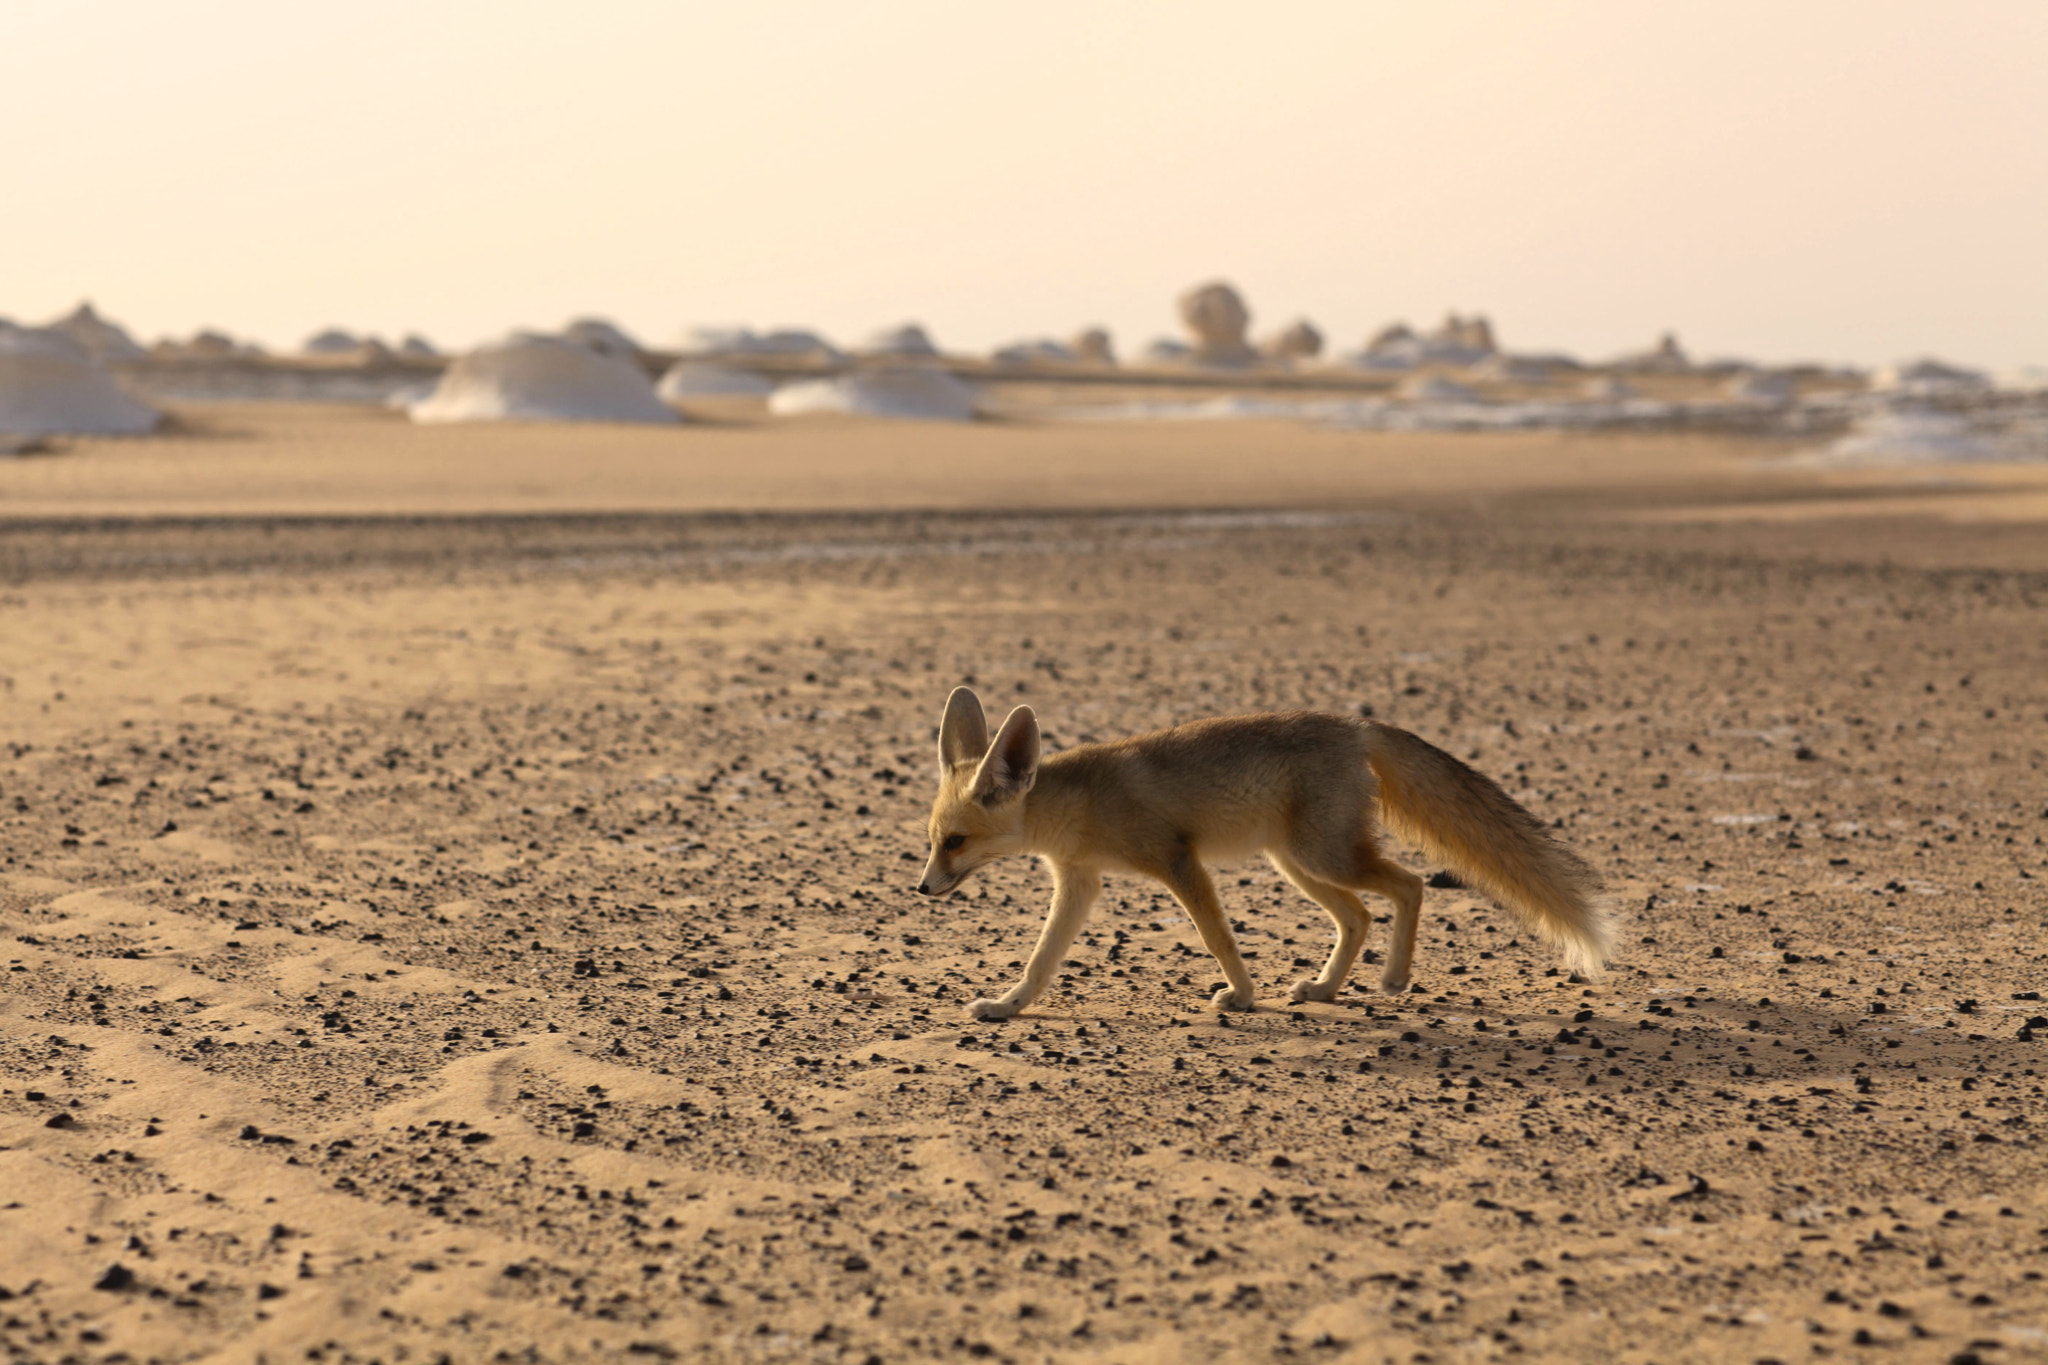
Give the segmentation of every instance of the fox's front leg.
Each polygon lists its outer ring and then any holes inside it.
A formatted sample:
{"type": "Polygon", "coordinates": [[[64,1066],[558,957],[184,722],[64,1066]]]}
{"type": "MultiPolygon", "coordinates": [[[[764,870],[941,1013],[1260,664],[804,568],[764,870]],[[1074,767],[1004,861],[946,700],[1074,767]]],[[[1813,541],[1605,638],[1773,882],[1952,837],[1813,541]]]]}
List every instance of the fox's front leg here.
{"type": "Polygon", "coordinates": [[[969,1016],[979,1020],[1004,1020],[1033,1004],[1044,992],[1083,925],[1102,887],[1099,870],[1054,864],[1054,891],[1052,904],[1038,942],[1028,960],[1023,979],[1000,997],[976,999],[968,1008],[969,1016]]]}
{"type": "Polygon", "coordinates": [[[1246,1011],[1255,1008],[1255,992],[1250,976],[1244,965],[1211,878],[1190,851],[1175,864],[1164,871],[1163,879],[1189,915],[1204,943],[1222,968],[1228,984],[1211,998],[1218,1009],[1246,1011]]]}

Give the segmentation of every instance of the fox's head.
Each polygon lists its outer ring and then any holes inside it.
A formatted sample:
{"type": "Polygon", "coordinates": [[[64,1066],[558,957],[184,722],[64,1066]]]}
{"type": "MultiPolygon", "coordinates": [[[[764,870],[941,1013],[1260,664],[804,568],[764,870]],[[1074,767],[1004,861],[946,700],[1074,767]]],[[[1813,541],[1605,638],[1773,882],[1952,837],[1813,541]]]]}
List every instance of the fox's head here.
{"type": "Polygon", "coordinates": [[[939,788],[929,821],[930,855],[917,891],[928,896],[941,896],[953,890],[968,874],[988,861],[1025,852],[1024,799],[1036,778],[1040,754],[1040,737],[1034,714],[1028,706],[1014,709],[991,741],[981,704],[971,688],[955,688],[945,705],[939,729],[939,788]]]}

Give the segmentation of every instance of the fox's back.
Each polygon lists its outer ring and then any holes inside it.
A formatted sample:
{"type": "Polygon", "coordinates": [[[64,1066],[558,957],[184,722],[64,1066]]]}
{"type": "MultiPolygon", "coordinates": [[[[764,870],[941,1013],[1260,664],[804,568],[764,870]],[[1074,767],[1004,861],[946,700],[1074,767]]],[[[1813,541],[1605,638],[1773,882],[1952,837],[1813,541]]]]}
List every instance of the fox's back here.
{"type": "Polygon", "coordinates": [[[1116,861],[1142,867],[1177,848],[1193,845],[1207,858],[1227,860],[1271,845],[1285,824],[1313,810],[1341,806],[1364,812],[1374,790],[1360,722],[1310,711],[1212,718],[1111,742],[1081,746],[1046,759],[1037,783],[1042,796],[1102,832],[1103,852],[1116,861]]]}

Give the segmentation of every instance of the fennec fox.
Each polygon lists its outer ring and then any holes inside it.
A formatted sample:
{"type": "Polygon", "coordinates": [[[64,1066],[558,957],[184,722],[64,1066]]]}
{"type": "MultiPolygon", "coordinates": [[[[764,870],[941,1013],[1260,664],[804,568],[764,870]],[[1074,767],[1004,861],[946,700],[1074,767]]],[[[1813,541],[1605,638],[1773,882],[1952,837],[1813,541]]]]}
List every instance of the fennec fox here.
{"type": "Polygon", "coordinates": [[[1010,855],[1037,854],[1050,864],[1055,885],[1051,910],[1020,982],[998,998],[974,1000],[967,1013],[980,1020],[1007,1019],[1039,999],[1087,918],[1106,870],[1141,873],[1165,883],[1183,906],[1229,982],[1213,999],[1223,1009],[1253,1009],[1255,991],[1203,862],[1236,860],[1258,851],[1335,921],[1338,939],[1321,973],[1294,984],[1291,1001],[1328,1001],[1337,996],[1364,943],[1371,917],[1356,893],[1369,890],[1390,899],[1397,911],[1380,987],[1394,993],[1407,988],[1424,882],[1380,853],[1377,824],[1381,822],[1520,915],[1576,969],[1597,974],[1607,951],[1606,921],[1594,902],[1596,875],[1491,780],[1409,732],[1372,722],[1302,711],[1209,719],[1110,743],[1084,745],[1040,761],[1040,734],[1031,708],[1015,708],[991,741],[978,696],[962,686],[946,702],[939,733],[939,789],[929,823],[930,856],[917,890],[943,896],[984,863],[1010,855]]]}

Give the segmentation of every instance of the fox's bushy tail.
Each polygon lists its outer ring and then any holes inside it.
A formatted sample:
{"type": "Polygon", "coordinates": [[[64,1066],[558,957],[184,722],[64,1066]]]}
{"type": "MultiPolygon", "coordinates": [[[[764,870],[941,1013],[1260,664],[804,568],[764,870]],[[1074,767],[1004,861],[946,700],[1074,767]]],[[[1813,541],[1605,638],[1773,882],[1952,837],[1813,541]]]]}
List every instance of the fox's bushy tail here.
{"type": "Polygon", "coordinates": [[[1572,969],[1595,976],[1603,969],[1609,946],[1608,918],[1597,899],[1599,876],[1577,855],[1550,836],[1541,823],[1492,780],[1414,734],[1370,721],[1363,726],[1369,763],[1379,783],[1381,821],[1398,836],[1417,845],[1472,886],[1517,912],[1547,941],[1560,948],[1572,969]]]}

